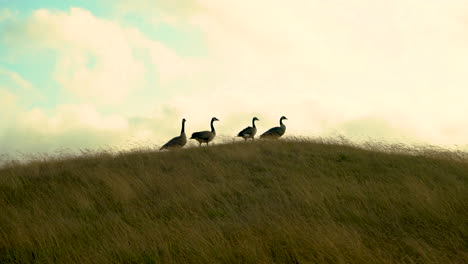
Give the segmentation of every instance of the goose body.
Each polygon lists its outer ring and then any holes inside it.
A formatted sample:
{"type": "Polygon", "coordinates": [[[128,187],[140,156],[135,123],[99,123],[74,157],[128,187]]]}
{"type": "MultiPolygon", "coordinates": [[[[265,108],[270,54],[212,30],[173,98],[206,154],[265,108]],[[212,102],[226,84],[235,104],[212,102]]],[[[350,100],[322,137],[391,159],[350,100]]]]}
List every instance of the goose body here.
{"type": "Polygon", "coordinates": [[[288,119],[284,116],[283,115],[280,119],[280,126],[278,127],[274,127],[263,133],[260,137],[261,138],[273,139],[277,139],[281,137],[285,133],[286,129],[286,127],[283,123],[283,120],[287,120],[288,119]]]}
{"type": "Polygon", "coordinates": [[[194,139],[198,141],[200,146],[201,146],[202,143],[206,143],[208,146],[208,143],[214,139],[216,135],[216,132],[213,124],[215,120],[216,121],[220,121],[215,117],[214,116],[211,120],[211,131],[202,131],[193,133],[190,139],[194,139]]]}
{"type": "Polygon", "coordinates": [[[251,138],[253,141],[254,139],[254,137],[257,131],[257,129],[255,125],[255,121],[259,121],[260,120],[256,117],[255,116],[252,120],[252,127],[248,127],[239,132],[237,136],[240,137],[244,138],[244,140],[248,140],[246,139],[251,138]]]}
{"type": "Polygon", "coordinates": [[[160,150],[169,149],[173,149],[182,148],[187,142],[187,140],[185,132],[185,126],[186,118],[182,119],[182,127],[181,132],[179,136],[175,137],[170,140],[160,148],[160,150]]]}

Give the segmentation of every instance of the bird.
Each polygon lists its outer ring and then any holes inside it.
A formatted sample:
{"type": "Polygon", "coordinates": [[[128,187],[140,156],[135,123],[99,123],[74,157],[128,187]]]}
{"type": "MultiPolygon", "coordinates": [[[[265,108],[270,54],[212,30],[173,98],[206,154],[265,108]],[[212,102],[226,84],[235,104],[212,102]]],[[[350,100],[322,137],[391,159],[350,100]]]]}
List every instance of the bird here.
{"type": "Polygon", "coordinates": [[[251,138],[253,141],[254,139],[254,137],[257,131],[257,129],[255,125],[255,121],[259,121],[260,120],[256,117],[255,116],[252,120],[252,127],[248,127],[239,132],[237,136],[240,137],[244,138],[244,139],[246,142],[248,138],[251,138]]]}
{"type": "Polygon", "coordinates": [[[186,120],[184,117],[182,120],[182,125],[181,132],[179,136],[175,137],[170,140],[159,149],[162,150],[167,149],[167,150],[171,149],[175,149],[182,148],[187,142],[187,140],[185,132],[185,124],[186,120]]]}
{"type": "Polygon", "coordinates": [[[213,140],[216,135],[216,133],[215,129],[213,125],[214,121],[218,121],[220,120],[215,117],[214,116],[211,120],[211,131],[206,131],[194,132],[191,137],[190,139],[194,139],[198,141],[199,142],[199,146],[201,146],[202,143],[206,143],[208,147],[208,143],[213,140]]]}
{"type": "Polygon", "coordinates": [[[287,120],[288,119],[284,116],[283,115],[280,119],[280,126],[278,127],[274,127],[263,133],[260,137],[260,138],[269,139],[277,139],[281,137],[285,132],[286,131],[286,127],[283,123],[283,120],[287,120]]]}

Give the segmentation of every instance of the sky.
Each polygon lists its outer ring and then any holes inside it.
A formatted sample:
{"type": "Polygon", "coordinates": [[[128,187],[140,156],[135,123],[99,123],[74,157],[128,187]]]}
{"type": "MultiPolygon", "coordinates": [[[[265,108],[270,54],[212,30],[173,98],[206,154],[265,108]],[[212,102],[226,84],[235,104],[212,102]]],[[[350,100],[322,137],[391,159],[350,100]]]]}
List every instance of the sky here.
{"type": "Polygon", "coordinates": [[[82,149],[126,148],[134,146],[157,147],[180,132],[181,119],[186,118],[187,133],[209,129],[209,121],[214,115],[222,121],[216,123],[218,142],[230,140],[256,116],[259,133],[278,125],[279,117],[286,115],[287,136],[325,137],[340,135],[357,140],[381,140],[393,142],[428,144],[468,149],[468,2],[463,0],[293,0],[289,1],[271,0],[132,0],[0,0],[0,154],[51,152],[61,149],[77,150],[82,149]]]}

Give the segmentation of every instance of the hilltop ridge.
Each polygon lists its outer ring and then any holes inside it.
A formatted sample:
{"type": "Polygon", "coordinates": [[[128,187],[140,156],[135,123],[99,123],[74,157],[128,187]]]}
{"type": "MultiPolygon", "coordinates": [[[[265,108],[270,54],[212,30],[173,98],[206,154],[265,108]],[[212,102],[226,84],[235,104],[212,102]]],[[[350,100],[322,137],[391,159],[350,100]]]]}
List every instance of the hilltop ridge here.
{"type": "Polygon", "coordinates": [[[234,143],[198,148],[189,148],[171,152],[140,151],[122,154],[98,153],[76,157],[39,161],[0,169],[0,263],[324,263],[468,263],[468,162],[454,153],[395,150],[376,147],[368,150],[354,146],[306,140],[282,140],[234,143]]]}

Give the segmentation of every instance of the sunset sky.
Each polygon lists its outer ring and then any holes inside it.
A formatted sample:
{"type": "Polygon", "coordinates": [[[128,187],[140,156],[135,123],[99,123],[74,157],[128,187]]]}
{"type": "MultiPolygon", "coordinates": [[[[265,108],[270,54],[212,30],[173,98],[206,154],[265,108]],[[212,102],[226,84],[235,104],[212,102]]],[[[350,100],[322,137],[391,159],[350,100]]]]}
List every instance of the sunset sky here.
{"type": "Polygon", "coordinates": [[[250,123],[253,116],[257,116],[259,133],[277,124],[282,114],[288,117],[286,134],[290,136],[319,136],[342,135],[355,139],[373,139],[408,143],[417,142],[468,149],[468,2],[464,0],[254,0],[80,0],[0,0],[0,153],[24,153],[49,152],[61,148],[77,149],[115,147],[126,147],[133,144],[159,145],[179,134],[181,118],[187,118],[187,133],[208,129],[211,116],[222,120],[216,124],[219,140],[231,138],[250,123]]]}

